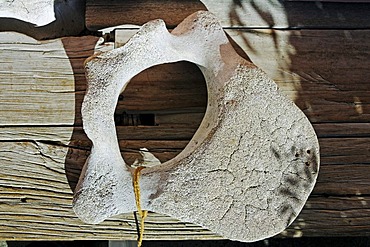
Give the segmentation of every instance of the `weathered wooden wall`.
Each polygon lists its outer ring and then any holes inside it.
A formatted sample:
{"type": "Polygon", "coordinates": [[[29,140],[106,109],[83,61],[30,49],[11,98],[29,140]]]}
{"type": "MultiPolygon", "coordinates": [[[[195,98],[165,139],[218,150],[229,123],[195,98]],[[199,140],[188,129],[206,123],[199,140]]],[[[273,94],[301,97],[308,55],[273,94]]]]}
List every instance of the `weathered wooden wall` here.
{"type": "MultiPolygon", "coordinates": [[[[258,1],[157,1],[118,1],[88,0],[86,4],[86,27],[92,31],[105,27],[127,23],[140,25],[153,18],[164,18],[170,29],[195,10],[208,8],[218,16],[226,31],[253,61],[275,80],[283,92],[301,108],[311,121],[318,135],[321,149],[321,168],[317,185],[299,217],[282,235],[287,236],[362,236],[370,234],[370,36],[370,4],[356,4],[289,2],[285,3],[258,1]]],[[[94,226],[82,223],[73,213],[71,208],[72,192],[91,146],[81,127],[80,108],[86,86],[83,61],[97,50],[111,49],[113,44],[107,42],[97,46],[98,37],[82,35],[51,40],[37,41],[22,34],[2,32],[0,38],[0,239],[10,240],[31,239],[136,239],[136,229],[133,215],[121,215],[94,226]]],[[[138,156],[137,149],[145,146],[162,161],[170,159],[182,150],[195,132],[203,116],[207,98],[204,79],[197,67],[187,62],[158,66],[145,71],[134,78],[119,99],[116,114],[117,130],[122,153],[129,164],[138,156]]],[[[219,239],[211,233],[191,224],[180,222],[151,212],[146,224],[145,239],[219,239]]],[[[136,29],[122,27],[111,34],[119,47],[136,29]]]]}

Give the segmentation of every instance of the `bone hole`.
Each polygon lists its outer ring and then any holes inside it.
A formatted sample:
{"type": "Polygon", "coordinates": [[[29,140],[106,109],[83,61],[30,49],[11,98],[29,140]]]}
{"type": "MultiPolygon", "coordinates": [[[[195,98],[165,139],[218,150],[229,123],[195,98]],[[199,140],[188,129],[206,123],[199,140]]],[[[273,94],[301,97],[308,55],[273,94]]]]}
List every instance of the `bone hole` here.
{"type": "Polygon", "coordinates": [[[130,165],[136,160],[142,158],[138,152],[140,148],[146,148],[159,159],[162,163],[173,158],[182,151],[191,139],[198,128],[203,118],[207,104],[207,94],[206,83],[203,75],[196,65],[188,62],[177,62],[166,64],[158,65],[145,70],[140,73],[133,78],[119,97],[114,116],[118,138],[122,155],[126,163],[130,165]]]}

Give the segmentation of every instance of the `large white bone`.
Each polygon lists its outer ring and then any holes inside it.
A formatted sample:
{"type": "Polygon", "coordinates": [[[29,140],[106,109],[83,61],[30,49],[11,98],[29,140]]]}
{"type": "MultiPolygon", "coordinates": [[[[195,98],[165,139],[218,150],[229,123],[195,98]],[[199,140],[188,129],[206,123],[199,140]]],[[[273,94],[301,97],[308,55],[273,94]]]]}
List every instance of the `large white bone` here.
{"type": "Polygon", "coordinates": [[[319,166],[319,147],[316,135],[309,121],[294,103],[282,96],[274,82],[268,78],[264,72],[237,55],[231,46],[220,25],[212,14],[202,11],[189,16],[170,34],[161,20],[149,21],[125,46],[94,57],[86,64],[88,88],[82,107],[84,128],[93,145],[90,157],[86,163],[76,190],[73,208],[81,220],[91,223],[98,223],[111,216],[136,210],[131,171],[121,156],[117,140],[113,116],[118,97],[132,77],[144,70],[155,65],[183,60],[197,64],[203,73],[206,80],[208,92],[208,106],[203,120],[198,130],[186,148],[175,158],[163,164],[142,170],[140,183],[142,208],[171,216],[180,220],[197,224],[229,239],[249,242],[273,236],[284,230],[299,214],[315,184],[319,166]]]}

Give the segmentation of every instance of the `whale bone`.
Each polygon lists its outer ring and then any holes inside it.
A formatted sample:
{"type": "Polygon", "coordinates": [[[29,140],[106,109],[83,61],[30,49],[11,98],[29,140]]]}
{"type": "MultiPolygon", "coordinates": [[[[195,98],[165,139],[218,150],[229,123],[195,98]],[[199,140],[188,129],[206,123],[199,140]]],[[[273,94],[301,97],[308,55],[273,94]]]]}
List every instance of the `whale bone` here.
{"type": "Polygon", "coordinates": [[[194,223],[226,238],[246,242],[252,242],[278,234],[291,224],[303,207],[316,182],[319,166],[319,145],[314,129],[302,111],[281,93],[274,82],[259,68],[237,55],[216,18],[208,11],[199,11],[189,16],[169,34],[162,19],[146,23],[124,46],[91,58],[86,64],[88,87],[82,107],[82,114],[84,130],[93,143],[91,153],[84,167],[74,195],[73,208],[78,217],[85,222],[97,224],[112,216],[137,210],[132,182],[133,169],[126,165],[120,153],[113,117],[119,94],[124,90],[131,78],[146,69],[156,65],[181,61],[188,61],[198,65],[206,80],[208,93],[207,110],[200,126],[190,142],[178,156],[162,164],[140,170],[141,209],[168,215],[182,221],[194,223]]]}

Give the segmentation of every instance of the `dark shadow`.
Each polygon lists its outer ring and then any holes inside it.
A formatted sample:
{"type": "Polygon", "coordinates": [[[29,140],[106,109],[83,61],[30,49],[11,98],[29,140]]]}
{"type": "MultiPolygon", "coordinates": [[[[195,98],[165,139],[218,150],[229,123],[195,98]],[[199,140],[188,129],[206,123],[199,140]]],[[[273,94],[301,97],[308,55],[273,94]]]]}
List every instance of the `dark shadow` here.
{"type": "Polygon", "coordinates": [[[81,113],[81,106],[87,85],[86,80],[84,66],[84,61],[89,57],[93,55],[95,46],[99,38],[92,36],[86,36],[84,37],[66,37],[61,39],[65,50],[70,62],[73,71],[75,84],[75,117],[74,126],[65,162],[65,170],[69,185],[73,191],[76,186],[83,166],[90,152],[91,146],[91,142],[87,137],[82,128],[81,113]]]}
{"type": "MultiPolygon", "coordinates": [[[[245,10],[241,1],[239,0],[233,0],[232,4],[230,7],[229,13],[230,25],[232,26],[243,27],[247,25],[243,22],[238,13],[237,10],[240,9],[243,11],[245,10]]],[[[242,37],[243,41],[243,42],[248,48],[254,52],[256,52],[256,51],[253,46],[249,42],[243,35],[239,35],[242,37]]],[[[234,43],[236,44],[237,43],[233,42],[234,43]]]]}
{"type": "Polygon", "coordinates": [[[38,27],[31,23],[12,18],[6,18],[0,17],[0,32],[9,31],[13,31],[25,34],[38,40],[51,39],[66,36],[71,36],[78,35],[84,32],[85,28],[85,0],[73,0],[63,1],[55,0],[54,4],[54,8],[55,20],[47,25],[38,27]]]}

